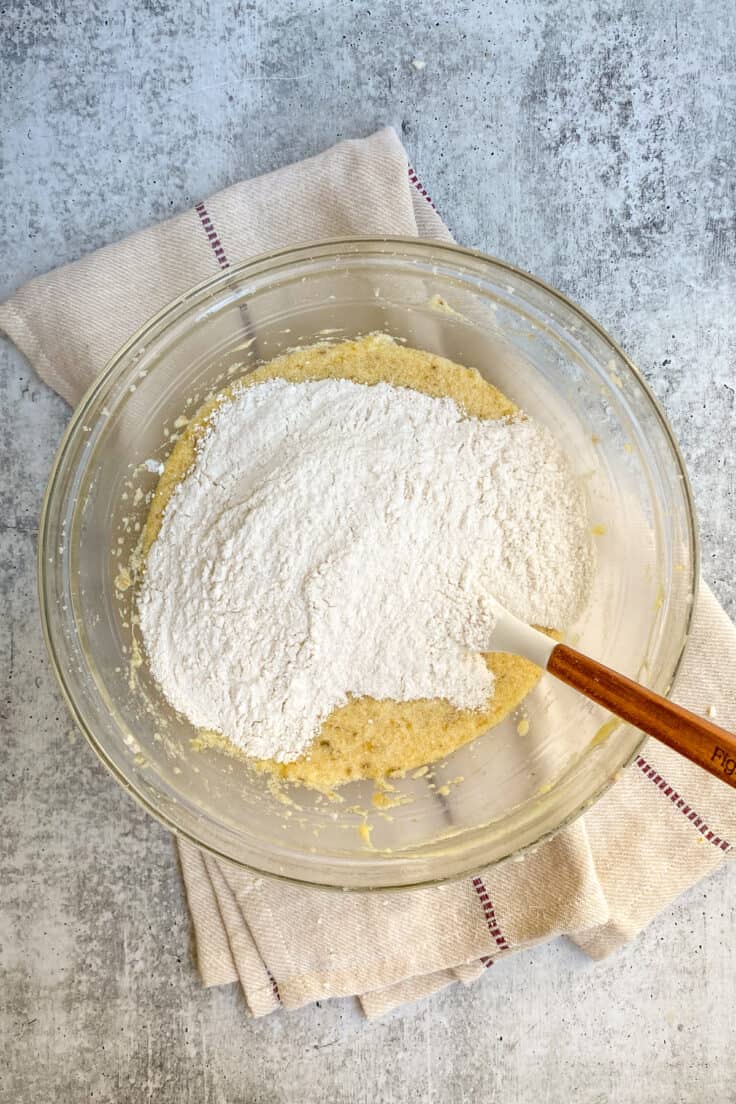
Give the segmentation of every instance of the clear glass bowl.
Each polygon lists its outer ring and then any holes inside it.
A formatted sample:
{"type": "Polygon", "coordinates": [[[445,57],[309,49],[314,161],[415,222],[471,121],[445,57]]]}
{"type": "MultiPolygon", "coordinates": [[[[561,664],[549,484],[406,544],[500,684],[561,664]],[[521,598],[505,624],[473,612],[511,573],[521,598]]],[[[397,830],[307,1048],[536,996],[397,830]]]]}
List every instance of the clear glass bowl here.
{"type": "Polygon", "coordinates": [[[342,802],[330,802],[299,786],[280,796],[246,764],[218,750],[192,750],[194,731],[163,700],[144,663],[135,671],[132,590],[119,597],[114,582],[135,542],[156,477],[143,463],[166,457],[177,417],[193,412],[210,390],[289,348],[379,331],[479,370],[526,411],[555,431],[587,489],[599,558],[590,607],[568,638],[594,656],[666,693],[677,670],[690,625],[698,563],[693,511],[684,465],[664,416],[636,369],[600,327],[557,292],[514,268],[473,251],[410,239],[338,240],[279,252],[233,267],[176,300],[145,325],[111,361],[73,415],[51,474],[42,516],[39,548],[41,609],[52,663],[73,714],[92,746],[121,784],[170,830],[252,870],[316,884],[357,888],[408,886],[451,878],[534,846],[572,820],[600,796],[639,747],[641,735],[547,676],[526,699],[521,710],[438,765],[432,789],[424,776],[394,782],[406,803],[388,810],[371,806],[372,783],[349,783],[342,802]]]}

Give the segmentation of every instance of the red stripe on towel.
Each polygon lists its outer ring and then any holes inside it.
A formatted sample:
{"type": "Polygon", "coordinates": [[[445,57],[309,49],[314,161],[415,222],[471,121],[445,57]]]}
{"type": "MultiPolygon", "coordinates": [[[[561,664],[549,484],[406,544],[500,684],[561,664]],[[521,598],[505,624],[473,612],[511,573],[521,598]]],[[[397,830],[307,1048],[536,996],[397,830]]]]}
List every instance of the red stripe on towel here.
{"type": "Polygon", "coordinates": [[[716,835],[702,819],[643,757],[638,757],[635,764],[642,772],[675,806],[693,825],[707,841],[724,853],[730,851],[732,846],[728,841],[716,835]]]}
{"type": "Polygon", "coordinates": [[[199,218],[208,241],[213,251],[221,269],[228,269],[230,265],[206,207],[204,203],[200,202],[195,206],[195,210],[199,218]]]}
{"type": "MultiPolygon", "coordinates": [[[[510,946],[502,932],[498,923],[493,906],[482,879],[476,876],[472,879],[472,883],[480,902],[489,931],[500,950],[509,950],[510,946]]],[[[492,960],[481,959],[485,966],[492,964],[492,960]]]]}
{"type": "Polygon", "coordinates": [[[268,968],[266,966],[266,971],[270,981],[273,992],[279,1004],[282,1004],[279,991],[277,983],[275,979],[268,968]]]}
{"type": "Polygon", "coordinates": [[[426,190],[421,183],[411,164],[408,168],[408,172],[410,183],[414,186],[430,205],[433,209],[437,210],[431,198],[426,190]]]}

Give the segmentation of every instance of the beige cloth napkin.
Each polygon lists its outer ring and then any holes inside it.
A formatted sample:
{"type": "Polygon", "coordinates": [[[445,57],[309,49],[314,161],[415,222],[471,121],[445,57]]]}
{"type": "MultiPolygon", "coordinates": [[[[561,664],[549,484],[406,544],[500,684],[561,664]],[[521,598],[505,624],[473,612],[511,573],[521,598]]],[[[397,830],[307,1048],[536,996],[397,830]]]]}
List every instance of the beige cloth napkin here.
{"type": "MultiPolygon", "coordinates": [[[[736,834],[736,797],[724,784],[651,741],[642,754],[587,815],[518,863],[511,861],[445,886],[397,893],[343,894],[294,886],[251,875],[179,841],[179,854],[196,937],[199,968],[206,986],[240,981],[250,1010],[255,1016],[332,996],[357,994],[367,1015],[376,1015],[456,981],[470,983],[498,958],[565,932],[593,957],[605,956],[636,934],[678,894],[728,859],[736,834]]],[[[279,246],[340,235],[413,235],[450,240],[392,130],[384,130],[365,140],[343,143],[315,158],[224,190],[185,213],[30,282],[0,306],[0,326],[25,353],[42,378],[73,404],[117,348],[140,324],[172,298],[229,263],[279,246]]],[[[719,723],[736,730],[736,631],[708,589],[703,586],[685,661],[672,697],[697,712],[715,707],[719,723]]]]}

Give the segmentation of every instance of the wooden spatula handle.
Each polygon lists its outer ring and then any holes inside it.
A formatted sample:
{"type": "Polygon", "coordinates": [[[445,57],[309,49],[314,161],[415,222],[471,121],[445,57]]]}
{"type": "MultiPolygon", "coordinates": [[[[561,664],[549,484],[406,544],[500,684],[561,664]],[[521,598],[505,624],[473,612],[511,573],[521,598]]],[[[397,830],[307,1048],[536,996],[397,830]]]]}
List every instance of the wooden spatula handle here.
{"type": "Polygon", "coordinates": [[[546,667],[549,672],[643,732],[654,737],[736,789],[736,736],[588,657],[563,644],[557,644],[552,651],[546,667]]]}

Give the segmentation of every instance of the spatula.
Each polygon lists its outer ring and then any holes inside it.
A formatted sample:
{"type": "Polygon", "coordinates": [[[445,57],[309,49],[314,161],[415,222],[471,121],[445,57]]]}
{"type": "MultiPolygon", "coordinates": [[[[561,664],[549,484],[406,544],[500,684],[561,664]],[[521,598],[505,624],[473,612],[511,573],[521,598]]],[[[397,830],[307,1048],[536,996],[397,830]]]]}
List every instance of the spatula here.
{"type": "Polygon", "coordinates": [[[736,789],[736,736],[563,643],[559,643],[516,617],[494,600],[489,604],[495,620],[485,651],[509,652],[523,656],[630,724],[658,740],[736,789]]]}

